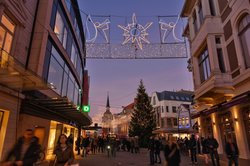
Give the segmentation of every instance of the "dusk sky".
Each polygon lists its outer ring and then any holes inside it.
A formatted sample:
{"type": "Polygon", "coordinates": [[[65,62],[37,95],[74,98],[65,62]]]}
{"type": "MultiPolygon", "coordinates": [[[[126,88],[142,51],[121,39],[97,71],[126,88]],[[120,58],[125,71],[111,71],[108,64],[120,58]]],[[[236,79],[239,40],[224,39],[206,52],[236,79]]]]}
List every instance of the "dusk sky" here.
{"type": "MultiPolygon", "coordinates": [[[[193,90],[192,74],[187,70],[187,58],[179,59],[144,60],[146,59],[138,60],[133,59],[123,60],[114,60],[106,59],[108,60],[96,59],[87,59],[87,63],[86,68],[89,72],[90,78],[90,102],[91,110],[90,115],[93,119],[94,122],[99,121],[102,115],[105,111],[105,107],[107,95],[109,91],[111,110],[112,113],[121,111],[123,106],[125,106],[131,103],[136,95],[136,92],[141,78],[143,79],[147,91],[150,96],[153,91],[176,90],[184,89],[189,90],[193,90]]],[[[135,13],[139,22],[141,16],[157,16],[176,15],[180,14],[184,1],[185,0],[78,0],[80,9],[86,13],[92,15],[111,15],[128,16],[129,19],[135,13]]],[[[82,12],[83,20],[86,16],[82,12]]],[[[122,33],[114,35],[118,35],[122,36],[122,33]]],[[[152,36],[157,34],[148,34],[152,36]]],[[[127,21],[131,22],[131,18],[130,20],[127,21]]]]}

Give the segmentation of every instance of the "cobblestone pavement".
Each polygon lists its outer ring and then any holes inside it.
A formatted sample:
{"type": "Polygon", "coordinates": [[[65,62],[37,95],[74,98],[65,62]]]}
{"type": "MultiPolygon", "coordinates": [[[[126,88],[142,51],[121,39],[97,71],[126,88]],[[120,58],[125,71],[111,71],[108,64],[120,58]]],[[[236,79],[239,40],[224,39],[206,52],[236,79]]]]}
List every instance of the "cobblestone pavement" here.
{"type": "MultiPolygon", "coordinates": [[[[79,159],[75,161],[81,165],[86,166],[146,166],[150,165],[149,162],[149,153],[146,149],[142,149],[140,154],[134,154],[127,152],[117,152],[117,153],[116,157],[110,157],[109,159],[106,153],[97,154],[93,155],[91,154],[86,157],[87,158],[82,158],[78,156],[75,158],[79,159]]],[[[181,159],[181,166],[192,166],[192,164],[190,164],[190,158],[187,156],[182,156],[181,159]]],[[[202,157],[198,157],[198,163],[197,165],[201,166],[205,165],[204,161],[202,157]]],[[[164,162],[161,163],[163,164],[154,164],[157,166],[164,166],[164,162]]],[[[161,156],[163,162],[164,160],[163,154],[162,153],[161,156]]],[[[226,165],[225,163],[223,164],[222,162],[222,166],[226,165]]]]}
{"type": "MultiPolygon", "coordinates": [[[[107,153],[103,153],[91,154],[89,155],[85,158],[79,157],[81,156],[76,156],[76,158],[75,162],[80,164],[78,165],[83,166],[149,166],[149,154],[148,150],[144,149],[141,149],[141,152],[138,154],[134,154],[127,152],[117,152],[117,153],[116,157],[108,157],[107,153]]],[[[190,162],[190,158],[187,156],[181,156],[181,166],[192,166],[190,162]]],[[[198,155],[198,164],[193,166],[205,166],[204,162],[203,157],[198,155]]],[[[221,166],[227,166],[227,162],[221,160],[221,166]]],[[[48,162],[46,162],[40,165],[41,166],[49,166],[48,162]]],[[[249,164],[248,163],[250,162],[248,162],[244,164],[240,164],[240,166],[248,166],[249,164]]],[[[163,162],[161,163],[163,164],[155,164],[155,166],[165,166],[163,162]]],[[[161,151],[161,155],[162,161],[164,161],[163,153],[161,151]]],[[[212,166],[211,160],[208,166],[212,166]]]]}

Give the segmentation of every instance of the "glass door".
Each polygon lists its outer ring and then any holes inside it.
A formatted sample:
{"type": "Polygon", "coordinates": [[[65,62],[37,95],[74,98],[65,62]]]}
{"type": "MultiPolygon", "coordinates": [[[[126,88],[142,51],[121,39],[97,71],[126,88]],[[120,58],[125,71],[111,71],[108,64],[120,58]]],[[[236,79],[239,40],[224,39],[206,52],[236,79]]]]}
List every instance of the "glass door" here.
{"type": "Polygon", "coordinates": [[[219,125],[221,133],[223,146],[224,148],[228,138],[230,138],[235,142],[236,142],[235,131],[234,129],[232,116],[230,111],[227,112],[219,115],[219,125]]]}

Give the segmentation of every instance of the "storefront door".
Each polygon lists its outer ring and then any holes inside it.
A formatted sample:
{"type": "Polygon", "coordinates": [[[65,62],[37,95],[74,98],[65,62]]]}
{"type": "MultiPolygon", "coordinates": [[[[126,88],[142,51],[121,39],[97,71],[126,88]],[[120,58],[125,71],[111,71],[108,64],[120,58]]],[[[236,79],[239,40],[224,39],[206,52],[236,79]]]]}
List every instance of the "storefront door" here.
{"type": "Polygon", "coordinates": [[[219,126],[221,133],[222,140],[223,146],[224,148],[228,138],[230,138],[235,142],[236,142],[235,131],[234,129],[232,116],[230,111],[227,112],[222,114],[221,113],[218,117],[219,119],[219,126]]]}
{"type": "Polygon", "coordinates": [[[205,117],[204,120],[205,124],[204,128],[205,132],[205,137],[212,136],[213,136],[213,130],[211,117],[209,116],[210,117],[205,117]]]}

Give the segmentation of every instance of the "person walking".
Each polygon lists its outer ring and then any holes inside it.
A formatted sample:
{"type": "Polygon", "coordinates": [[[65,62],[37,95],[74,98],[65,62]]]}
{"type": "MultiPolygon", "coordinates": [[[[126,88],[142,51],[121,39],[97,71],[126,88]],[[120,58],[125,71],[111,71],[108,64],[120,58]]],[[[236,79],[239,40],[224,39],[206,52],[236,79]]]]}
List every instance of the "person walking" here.
{"type": "Polygon", "coordinates": [[[34,136],[34,133],[32,129],[27,129],[26,131],[25,129],[24,135],[18,139],[17,143],[14,145],[13,149],[11,149],[6,158],[2,164],[4,166],[33,166],[34,163],[38,160],[40,151],[40,146],[38,143],[38,138],[34,136]]]}
{"type": "Polygon", "coordinates": [[[185,137],[184,140],[184,147],[185,145],[184,152],[185,150],[184,154],[187,156],[189,156],[189,141],[187,137],[185,137]]]}
{"type": "Polygon", "coordinates": [[[101,151],[103,154],[104,150],[104,141],[103,137],[99,136],[98,139],[98,150],[99,154],[101,151]]]}
{"type": "Polygon", "coordinates": [[[197,164],[197,142],[195,138],[195,135],[192,135],[190,139],[189,144],[191,156],[191,160],[192,164],[197,164]]]}
{"type": "Polygon", "coordinates": [[[158,137],[155,137],[155,163],[157,163],[157,159],[158,157],[159,161],[158,163],[161,164],[161,159],[160,154],[161,148],[162,146],[160,141],[158,137]]]}
{"type": "Polygon", "coordinates": [[[150,155],[150,165],[154,165],[155,159],[154,158],[155,144],[154,138],[155,137],[151,136],[149,141],[148,148],[150,155]]]}
{"type": "Polygon", "coordinates": [[[220,166],[219,157],[217,149],[218,149],[219,145],[216,139],[212,136],[210,136],[210,138],[209,136],[207,140],[208,144],[208,147],[211,158],[213,165],[214,166],[220,166]],[[215,160],[216,158],[216,162],[215,164],[215,160]]]}
{"type": "Polygon", "coordinates": [[[65,134],[61,134],[59,138],[59,140],[54,152],[56,156],[55,162],[55,166],[67,166],[72,164],[74,160],[74,156],[73,149],[71,145],[67,140],[68,139],[66,135],[65,134]]]}
{"type": "Polygon", "coordinates": [[[202,152],[204,156],[205,164],[208,165],[208,156],[209,152],[208,147],[207,139],[203,137],[201,137],[202,152]]]}
{"type": "Polygon", "coordinates": [[[165,159],[167,163],[168,166],[180,166],[181,157],[180,156],[180,152],[178,147],[176,143],[175,144],[175,139],[176,138],[172,137],[168,140],[170,141],[164,146],[164,153],[165,159]]]}
{"type": "Polygon", "coordinates": [[[89,144],[90,146],[90,141],[88,136],[82,140],[82,149],[83,147],[82,157],[87,157],[88,150],[89,144]]]}
{"type": "Polygon", "coordinates": [[[72,147],[73,147],[74,137],[73,139],[73,134],[70,134],[70,135],[67,140],[67,144],[71,146],[72,147]]]}
{"type": "Polygon", "coordinates": [[[81,141],[82,138],[79,136],[76,141],[75,143],[77,154],[78,155],[80,155],[81,147],[81,143],[82,139],[81,141]]]}
{"type": "Polygon", "coordinates": [[[134,144],[135,148],[135,153],[139,153],[139,140],[138,136],[135,136],[135,144],[134,142],[135,146],[134,144]]]}
{"type": "Polygon", "coordinates": [[[238,162],[239,150],[237,144],[232,141],[232,138],[228,138],[226,145],[226,152],[228,159],[228,165],[231,166],[232,166],[233,162],[235,166],[238,166],[238,162]]]}

